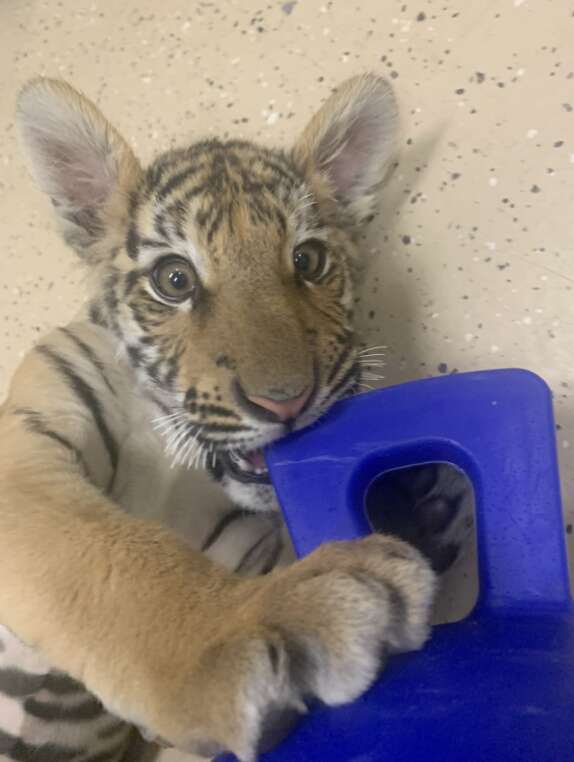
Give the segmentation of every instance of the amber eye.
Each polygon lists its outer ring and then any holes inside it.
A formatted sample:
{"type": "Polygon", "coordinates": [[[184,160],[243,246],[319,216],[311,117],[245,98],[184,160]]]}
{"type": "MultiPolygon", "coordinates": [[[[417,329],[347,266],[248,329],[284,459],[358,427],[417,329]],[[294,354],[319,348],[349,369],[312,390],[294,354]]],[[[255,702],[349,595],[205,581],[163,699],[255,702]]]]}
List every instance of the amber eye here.
{"type": "Polygon", "coordinates": [[[318,281],[326,271],[328,261],[325,244],[321,240],[312,239],[301,244],[294,249],[293,254],[293,262],[296,273],[302,278],[308,281],[318,281]]]}
{"type": "Polygon", "coordinates": [[[152,285],[160,297],[172,302],[183,302],[192,296],[197,286],[197,278],[191,263],[181,257],[169,256],[160,260],[153,269],[151,277],[152,285]]]}

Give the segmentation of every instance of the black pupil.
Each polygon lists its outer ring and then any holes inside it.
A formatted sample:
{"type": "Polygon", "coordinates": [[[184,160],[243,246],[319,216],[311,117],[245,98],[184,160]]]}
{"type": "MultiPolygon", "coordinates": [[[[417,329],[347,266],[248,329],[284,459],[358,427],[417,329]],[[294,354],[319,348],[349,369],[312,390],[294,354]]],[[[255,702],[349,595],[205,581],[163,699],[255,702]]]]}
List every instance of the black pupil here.
{"type": "Polygon", "coordinates": [[[181,270],[177,269],[170,272],[168,278],[170,285],[177,290],[181,290],[186,288],[188,284],[188,279],[186,274],[181,270]]]}
{"type": "Polygon", "coordinates": [[[310,256],[305,252],[301,251],[296,253],[295,258],[295,264],[296,268],[300,271],[307,272],[310,267],[311,260],[310,256]]]}

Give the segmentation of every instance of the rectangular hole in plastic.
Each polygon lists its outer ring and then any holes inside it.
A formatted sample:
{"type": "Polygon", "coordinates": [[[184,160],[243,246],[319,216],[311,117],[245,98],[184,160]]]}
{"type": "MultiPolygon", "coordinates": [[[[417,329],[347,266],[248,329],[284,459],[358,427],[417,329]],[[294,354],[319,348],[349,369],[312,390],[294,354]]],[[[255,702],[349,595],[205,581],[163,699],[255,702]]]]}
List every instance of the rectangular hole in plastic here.
{"type": "Polygon", "coordinates": [[[416,546],[429,560],[439,575],[441,582],[433,619],[434,624],[463,620],[476,605],[479,590],[474,513],[475,508],[474,491],[471,482],[465,473],[450,463],[433,462],[386,471],[371,481],[365,496],[364,507],[372,530],[398,536],[416,546]]]}

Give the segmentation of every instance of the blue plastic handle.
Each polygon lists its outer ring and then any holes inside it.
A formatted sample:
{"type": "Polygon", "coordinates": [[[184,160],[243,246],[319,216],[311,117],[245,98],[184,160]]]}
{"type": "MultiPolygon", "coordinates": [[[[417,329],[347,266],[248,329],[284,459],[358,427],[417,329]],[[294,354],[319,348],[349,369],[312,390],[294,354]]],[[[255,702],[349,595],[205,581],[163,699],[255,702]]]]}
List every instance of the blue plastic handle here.
{"type": "Polygon", "coordinates": [[[569,588],[550,390],[540,378],[522,370],[500,370],[419,381],[366,394],[338,404],[319,424],[270,447],[267,456],[271,473],[298,555],[307,554],[324,541],[358,537],[370,532],[364,513],[365,494],[372,481],[387,470],[429,462],[446,461],[465,471],[474,485],[481,590],[478,608],[464,621],[436,627],[422,652],[393,657],[371,689],[349,706],[315,708],[279,748],[261,757],[267,762],[390,762],[508,762],[551,762],[572,759],[574,748],[574,615],[569,588]]]}
{"type": "Polygon", "coordinates": [[[417,381],[364,394],[337,404],[320,424],[272,445],[266,453],[270,472],[298,556],[306,555],[323,542],[364,536],[370,531],[364,511],[364,498],[370,482],[387,470],[430,462],[448,462],[462,469],[472,481],[476,496],[480,587],[478,610],[529,610],[571,606],[561,507],[551,395],[543,379],[525,370],[497,370],[462,374],[417,381]]]}

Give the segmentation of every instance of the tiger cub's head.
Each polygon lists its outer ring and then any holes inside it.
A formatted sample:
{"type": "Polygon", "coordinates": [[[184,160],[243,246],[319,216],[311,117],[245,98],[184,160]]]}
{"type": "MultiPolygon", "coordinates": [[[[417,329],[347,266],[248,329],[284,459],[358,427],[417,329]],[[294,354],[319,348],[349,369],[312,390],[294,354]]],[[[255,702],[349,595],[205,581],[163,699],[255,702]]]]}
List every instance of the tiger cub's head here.
{"type": "Polygon", "coordinates": [[[18,124],[36,181],[52,200],[65,239],[93,269],[90,319],[114,333],[147,392],[153,394],[162,411],[161,426],[181,463],[206,462],[228,483],[255,484],[267,481],[260,447],[317,419],[332,403],[355,388],[359,375],[352,323],[353,269],[358,259],[356,236],[373,213],[377,191],[393,153],[397,107],[388,83],[374,75],[362,75],[345,82],[319,110],[290,151],[269,149],[247,141],[206,139],[160,155],[148,168],[142,168],[129,146],[92,103],[63,82],[39,78],[23,88],[18,105],[18,124]]]}

